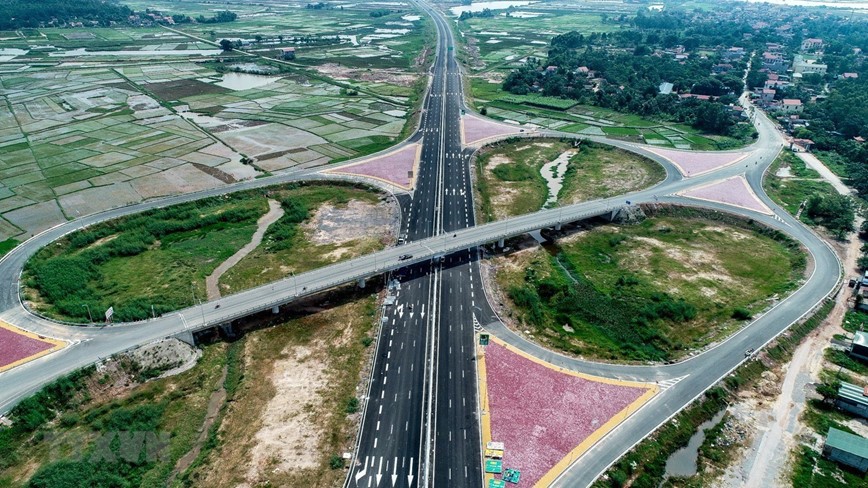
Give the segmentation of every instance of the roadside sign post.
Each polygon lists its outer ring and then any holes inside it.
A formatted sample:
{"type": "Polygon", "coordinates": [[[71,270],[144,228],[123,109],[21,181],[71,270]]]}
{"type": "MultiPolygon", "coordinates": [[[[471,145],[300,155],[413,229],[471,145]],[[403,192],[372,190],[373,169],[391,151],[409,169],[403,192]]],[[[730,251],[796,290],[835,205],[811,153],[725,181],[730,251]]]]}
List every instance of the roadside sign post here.
{"type": "Polygon", "coordinates": [[[113,306],[111,306],[106,310],[105,315],[105,319],[107,324],[111,323],[114,311],[113,310],[113,306]]]}

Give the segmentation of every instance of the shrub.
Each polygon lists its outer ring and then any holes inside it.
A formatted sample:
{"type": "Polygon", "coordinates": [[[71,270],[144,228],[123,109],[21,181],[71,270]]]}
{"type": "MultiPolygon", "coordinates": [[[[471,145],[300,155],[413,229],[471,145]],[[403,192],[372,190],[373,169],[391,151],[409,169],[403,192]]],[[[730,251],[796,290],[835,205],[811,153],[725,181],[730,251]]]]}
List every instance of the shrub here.
{"type": "Polygon", "coordinates": [[[732,318],[739,320],[748,320],[752,318],[751,312],[747,309],[743,307],[738,307],[733,310],[732,314],[732,318]]]}

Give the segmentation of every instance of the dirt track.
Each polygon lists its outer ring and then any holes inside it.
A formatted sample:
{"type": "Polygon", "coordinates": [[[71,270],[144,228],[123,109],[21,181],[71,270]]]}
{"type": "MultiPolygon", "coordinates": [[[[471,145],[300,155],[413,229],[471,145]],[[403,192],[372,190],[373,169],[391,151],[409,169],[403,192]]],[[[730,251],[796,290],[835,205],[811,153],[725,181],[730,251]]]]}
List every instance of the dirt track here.
{"type": "Polygon", "coordinates": [[[219,280],[222,275],[258,247],[261,242],[268,227],[282,217],[284,212],[278,201],[268,199],[269,211],[257,221],[258,228],[252,237],[250,242],[221,264],[206,279],[206,287],[208,300],[211,301],[221,297],[219,289],[219,280]]]}

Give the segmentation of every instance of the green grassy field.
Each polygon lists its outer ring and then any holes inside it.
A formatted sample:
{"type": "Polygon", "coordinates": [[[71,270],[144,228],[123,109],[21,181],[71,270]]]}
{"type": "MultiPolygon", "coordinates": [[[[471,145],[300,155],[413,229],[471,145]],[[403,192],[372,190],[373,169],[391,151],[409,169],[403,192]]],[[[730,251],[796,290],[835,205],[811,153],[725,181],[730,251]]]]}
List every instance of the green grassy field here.
{"type": "Polygon", "coordinates": [[[555,204],[569,204],[606,197],[638,190],[655,184],[665,178],[665,171],[656,163],[631,153],[607,146],[586,142],[576,149],[570,142],[552,139],[531,142],[523,141],[509,141],[486,148],[476,160],[476,185],[480,220],[489,221],[541,210],[549,195],[549,188],[541,173],[543,166],[569,151],[569,160],[555,204]]]}
{"type": "Polygon", "coordinates": [[[790,152],[783,152],[773,163],[767,171],[763,184],[765,190],[772,199],[793,215],[798,215],[801,206],[811,195],[816,194],[826,195],[835,193],[834,188],[827,182],[819,178],[819,174],[807,167],[802,160],[790,152]],[[782,168],[788,168],[792,176],[785,177],[778,175],[782,168]]]}
{"type": "Polygon", "coordinates": [[[549,346],[583,356],[609,360],[664,360],[682,357],[690,351],[724,337],[741,326],[745,319],[767,307],[769,298],[782,295],[795,287],[804,272],[805,256],[796,244],[779,234],[736,219],[714,220],[689,212],[685,218],[677,208],[672,216],[661,215],[632,226],[602,225],[560,241],[549,249],[528,250],[508,258],[499,258],[496,283],[511,299],[514,319],[533,330],[549,346]],[[746,247],[753,250],[748,256],[743,251],[746,247]]]}
{"type": "MultiPolygon", "coordinates": [[[[204,279],[221,263],[249,242],[256,229],[256,221],[268,210],[264,191],[248,191],[193,202],[107,222],[73,234],[36,254],[27,264],[24,280],[27,285],[25,297],[37,310],[50,316],[77,322],[87,321],[90,313],[97,318],[110,306],[114,307],[116,321],[139,320],[195,304],[206,297],[204,279]]],[[[383,247],[381,241],[363,239],[341,244],[344,252],[329,259],[327,254],[333,247],[311,245],[300,227],[324,202],[340,205],[354,199],[372,203],[379,201],[380,195],[369,190],[340,185],[313,184],[304,186],[286,185],[267,189],[268,197],[280,201],[286,211],[284,216],[268,229],[262,246],[255,251],[253,260],[244,259],[225,278],[234,292],[285,276],[290,269],[300,271],[383,247]],[[273,273],[262,273],[263,261],[287,259],[283,266],[298,264],[282,272],[279,265],[273,273]]]]}

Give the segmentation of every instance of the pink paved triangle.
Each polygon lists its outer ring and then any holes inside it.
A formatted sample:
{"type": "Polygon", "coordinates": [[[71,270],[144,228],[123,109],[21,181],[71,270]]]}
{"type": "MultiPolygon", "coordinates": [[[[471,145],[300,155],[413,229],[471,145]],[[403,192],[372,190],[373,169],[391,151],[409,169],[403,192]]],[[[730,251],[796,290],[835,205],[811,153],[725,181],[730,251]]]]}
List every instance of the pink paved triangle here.
{"type": "Polygon", "coordinates": [[[380,156],[360,162],[325,171],[326,173],[343,174],[374,178],[391,184],[407,190],[411,189],[415,181],[415,176],[421,145],[417,143],[413,143],[396,150],[380,156]]]}
{"type": "Polygon", "coordinates": [[[520,483],[515,488],[531,488],[558,463],[605,424],[649,391],[645,388],[615,384],[611,382],[597,381],[564,373],[514,352],[495,340],[485,347],[486,380],[492,441],[504,443],[503,467],[518,469],[521,473],[520,483]]]}
{"type": "Polygon", "coordinates": [[[519,127],[501,123],[479,117],[472,114],[467,114],[461,118],[462,130],[462,142],[466,145],[471,145],[484,140],[501,136],[514,134],[518,134],[523,130],[519,127]]]}
{"type": "Polygon", "coordinates": [[[683,175],[688,177],[695,176],[736,163],[748,156],[751,152],[706,152],[688,151],[667,149],[650,146],[645,146],[646,149],[669,160],[681,171],[683,175]]]}
{"type": "Polygon", "coordinates": [[[760,200],[752,190],[746,180],[741,174],[721,181],[716,182],[694,189],[681,192],[680,195],[691,198],[727,204],[751,210],[768,215],[773,215],[773,211],[760,200]]]}

